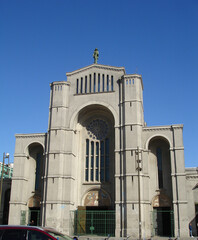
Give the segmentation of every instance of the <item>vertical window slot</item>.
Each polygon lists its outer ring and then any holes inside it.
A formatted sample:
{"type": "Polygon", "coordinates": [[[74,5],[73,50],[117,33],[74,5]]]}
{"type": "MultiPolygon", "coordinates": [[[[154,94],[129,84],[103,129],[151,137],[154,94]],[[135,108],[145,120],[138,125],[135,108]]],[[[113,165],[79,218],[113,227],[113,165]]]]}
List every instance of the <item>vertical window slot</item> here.
{"type": "Polygon", "coordinates": [[[89,84],[90,82],[89,89],[90,94],[92,91],[92,78],[90,73],[89,78],[89,84]]]}
{"type": "Polygon", "coordinates": [[[100,74],[98,74],[98,92],[100,92],[100,74]]]}
{"type": "Polygon", "coordinates": [[[83,93],[83,78],[81,76],[81,84],[80,93],[83,93]]]}
{"type": "Polygon", "coordinates": [[[77,79],[76,82],[76,94],[78,94],[79,88],[79,79],[77,79]]]}
{"type": "Polygon", "coordinates": [[[87,93],[87,76],[85,76],[85,93],[87,93]]]}
{"type": "Polygon", "coordinates": [[[114,84],[113,83],[113,76],[111,76],[111,91],[113,91],[114,84]]]}
{"type": "Polygon", "coordinates": [[[94,73],[94,94],[96,91],[96,73],[94,73]]]}

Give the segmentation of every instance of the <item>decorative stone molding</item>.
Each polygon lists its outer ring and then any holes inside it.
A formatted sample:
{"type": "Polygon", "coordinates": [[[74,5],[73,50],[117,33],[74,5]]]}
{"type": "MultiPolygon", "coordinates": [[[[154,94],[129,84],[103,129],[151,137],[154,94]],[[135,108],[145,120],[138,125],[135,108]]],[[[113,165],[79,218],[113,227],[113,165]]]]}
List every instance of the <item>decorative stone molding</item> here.
{"type": "Polygon", "coordinates": [[[50,87],[53,87],[55,85],[66,85],[70,86],[71,83],[67,81],[54,81],[56,82],[52,82],[50,85],[50,87]]]}
{"type": "MultiPolygon", "coordinates": [[[[115,174],[114,176],[115,178],[126,177],[131,177],[138,176],[138,173],[130,173],[126,174],[115,174]]],[[[141,173],[140,176],[141,177],[149,178],[149,175],[147,174],[141,173]]]]}
{"type": "Polygon", "coordinates": [[[42,138],[46,136],[46,133],[37,133],[35,134],[16,134],[15,137],[18,138],[42,138]]]}
{"type": "Polygon", "coordinates": [[[186,176],[186,173],[172,173],[171,176],[172,177],[182,176],[186,176]]]}
{"type": "Polygon", "coordinates": [[[27,178],[19,177],[12,177],[12,180],[19,180],[28,181],[28,179],[27,178]]]}
{"type": "Polygon", "coordinates": [[[58,126],[56,127],[54,127],[47,130],[49,131],[53,131],[57,130],[55,131],[60,130],[67,131],[71,131],[75,132],[75,130],[73,129],[60,126],[61,127],[58,126]]]}
{"type": "Polygon", "coordinates": [[[157,127],[143,127],[142,129],[144,132],[149,131],[168,131],[166,130],[170,131],[171,130],[170,126],[165,126],[161,127],[155,126],[157,127]]]}
{"type": "Polygon", "coordinates": [[[184,150],[184,147],[176,147],[168,149],[171,151],[178,150],[184,150]]]}
{"type": "MultiPolygon", "coordinates": [[[[140,201],[133,201],[127,200],[129,201],[115,201],[115,204],[119,204],[117,205],[122,204],[137,204],[138,206],[139,202],[140,201]]],[[[142,204],[146,204],[151,205],[150,201],[141,200],[140,203],[142,204]]]]}
{"type": "Polygon", "coordinates": [[[14,154],[14,158],[20,157],[21,158],[22,157],[27,158],[28,156],[26,154],[22,153],[16,154],[18,153],[14,154]]]}
{"type": "Polygon", "coordinates": [[[180,200],[178,201],[173,201],[173,204],[187,204],[188,202],[189,201],[184,201],[180,200]]]}
{"type": "Polygon", "coordinates": [[[49,109],[58,108],[64,108],[68,109],[69,107],[61,105],[56,105],[54,104],[53,106],[49,107],[49,109]]]}
{"type": "Polygon", "coordinates": [[[59,178],[64,179],[70,179],[74,180],[76,179],[72,176],[56,175],[50,175],[48,176],[43,176],[43,179],[47,179],[45,178],[51,179],[49,178],[55,179],[59,178]]]}
{"type": "Polygon", "coordinates": [[[194,175],[188,175],[187,174],[186,179],[190,180],[188,179],[194,180],[198,179],[198,175],[196,176],[197,175],[192,176],[194,175]]]}
{"type": "Polygon", "coordinates": [[[74,205],[74,202],[70,201],[66,201],[59,200],[55,201],[50,201],[42,202],[43,205],[43,203],[46,204],[57,204],[58,205],[59,204],[64,205],[62,204],[69,205],[74,205]]]}
{"type": "Polygon", "coordinates": [[[23,205],[27,205],[27,202],[23,202],[15,201],[10,201],[9,204],[16,204],[23,205]]]}
{"type": "Polygon", "coordinates": [[[69,77],[74,75],[77,74],[84,72],[92,68],[96,68],[99,69],[112,71],[123,72],[124,75],[125,73],[125,68],[123,67],[116,67],[105,65],[95,64],[91,64],[93,65],[90,65],[86,67],[76,70],[75,71],[66,73],[66,76],[69,77]]]}
{"type": "Polygon", "coordinates": [[[46,155],[51,154],[60,154],[71,155],[75,157],[77,156],[75,154],[71,152],[61,151],[50,151],[48,154],[46,151],[46,155]]]}

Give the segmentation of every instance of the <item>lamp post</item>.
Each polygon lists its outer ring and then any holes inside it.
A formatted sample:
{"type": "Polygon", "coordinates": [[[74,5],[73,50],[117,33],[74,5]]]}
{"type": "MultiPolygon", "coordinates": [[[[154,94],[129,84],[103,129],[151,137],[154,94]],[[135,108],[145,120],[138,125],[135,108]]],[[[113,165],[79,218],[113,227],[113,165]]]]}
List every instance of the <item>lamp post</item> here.
{"type": "Polygon", "coordinates": [[[2,208],[1,207],[2,197],[2,193],[3,181],[4,167],[5,159],[8,158],[8,164],[9,162],[9,153],[5,153],[7,154],[3,153],[3,163],[1,169],[1,177],[0,192],[0,211],[2,208]]]}
{"type": "Polygon", "coordinates": [[[135,157],[136,155],[136,161],[137,165],[136,169],[138,172],[138,198],[139,214],[139,240],[143,239],[142,238],[142,229],[141,224],[142,226],[141,221],[141,205],[140,190],[140,172],[142,169],[142,165],[141,167],[142,163],[141,156],[141,150],[140,152],[139,147],[137,147],[136,153],[135,157]]]}

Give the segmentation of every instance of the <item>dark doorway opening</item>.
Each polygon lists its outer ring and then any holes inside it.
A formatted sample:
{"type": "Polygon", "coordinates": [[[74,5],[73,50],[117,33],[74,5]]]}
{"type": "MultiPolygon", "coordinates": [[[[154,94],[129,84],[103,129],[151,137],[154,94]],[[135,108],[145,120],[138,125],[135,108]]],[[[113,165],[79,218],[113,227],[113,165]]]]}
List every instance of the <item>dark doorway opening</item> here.
{"type": "Polygon", "coordinates": [[[153,215],[153,225],[154,235],[156,236],[173,237],[174,235],[174,220],[173,211],[171,211],[170,207],[156,207],[158,208],[154,208],[153,215]]]}
{"type": "Polygon", "coordinates": [[[29,209],[29,225],[38,226],[40,226],[40,208],[34,207],[30,208],[29,209]]]}

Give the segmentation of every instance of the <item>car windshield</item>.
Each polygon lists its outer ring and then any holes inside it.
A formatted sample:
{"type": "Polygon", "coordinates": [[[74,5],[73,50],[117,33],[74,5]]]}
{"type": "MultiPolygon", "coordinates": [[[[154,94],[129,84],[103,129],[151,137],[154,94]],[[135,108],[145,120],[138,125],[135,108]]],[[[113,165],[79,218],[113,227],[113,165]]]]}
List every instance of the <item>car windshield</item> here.
{"type": "Polygon", "coordinates": [[[68,236],[61,233],[50,230],[46,230],[47,233],[56,238],[59,240],[74,240],[72,238],[68,236]]]}

